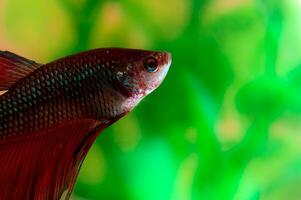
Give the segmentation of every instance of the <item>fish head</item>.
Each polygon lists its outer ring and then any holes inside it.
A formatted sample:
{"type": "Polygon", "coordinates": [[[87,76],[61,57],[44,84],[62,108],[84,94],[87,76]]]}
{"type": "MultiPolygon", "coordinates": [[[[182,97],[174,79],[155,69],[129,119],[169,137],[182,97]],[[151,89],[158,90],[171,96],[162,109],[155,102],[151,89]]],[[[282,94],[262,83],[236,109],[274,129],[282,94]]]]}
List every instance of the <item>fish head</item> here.
{"type": "Polygon", "coordinates": [[[122,55],[119,55],[119,63],[114,73],[116,77],[117,82],[123,89],[128,96],[138,99],[142,98],[149,94],[157,88],[162,82],[165,78],[171,64],[171,54],[167,52],[152,51],[142,50],[131,50],[122,51],[122,55]]]}

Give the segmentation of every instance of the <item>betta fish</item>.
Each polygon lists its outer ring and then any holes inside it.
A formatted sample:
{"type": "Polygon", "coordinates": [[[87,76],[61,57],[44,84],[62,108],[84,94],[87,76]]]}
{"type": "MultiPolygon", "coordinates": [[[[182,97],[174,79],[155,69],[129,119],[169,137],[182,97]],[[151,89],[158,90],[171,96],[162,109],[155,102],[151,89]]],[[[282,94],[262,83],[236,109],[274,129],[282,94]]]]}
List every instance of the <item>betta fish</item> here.
{"type": "Polygon", "coordinates": [[[7,51],[0,51],[0,184],[0,199],[45,200],[59,199],[66,190],[66,199],[69,199],[82,163],[88,151],[100,132],[127,114],[147,95],[157,88],[166,76],[171,63],[171,55],[166,52],[162,52],[132,49],[112,48],[102,48],[88,51],[62,58],[46,64],[40,64],[7,51]]]}

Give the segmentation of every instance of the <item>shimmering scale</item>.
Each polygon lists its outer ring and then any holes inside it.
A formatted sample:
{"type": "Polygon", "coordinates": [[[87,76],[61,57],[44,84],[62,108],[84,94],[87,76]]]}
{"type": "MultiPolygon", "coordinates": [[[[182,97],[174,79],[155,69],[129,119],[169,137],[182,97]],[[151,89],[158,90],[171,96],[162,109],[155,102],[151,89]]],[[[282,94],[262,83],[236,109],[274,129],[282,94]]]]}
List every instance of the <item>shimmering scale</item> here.
{"type": "MultiPolygon", "coordinates": [[[[0,129],[1,135],[17,132],[21,134],[28,132],[46,129],[51,125],[68,118],[75,118],[84,113],[89,116],[98,115],[97,117],[116,113],[110,110],[112,106],[110,99],[105,97],[101,88],[106,86],[106,78],[96,76],[109,76],[113,75],[108,70],[104,73],[96,73],[95,69],[91,67],[94,63],[83,65],[77,65],[71,70],[65,66],[65,62],[59,62],[51,66],[45,66],[42,71],[39,71],[33,74],[32,77],[24,81],[25,85],[17,87],[15,91],[1,97],[0,106],[1,115],[0,116],[0,124],[5,124],[0,129]],[[63,102],[69,99],[74,99],[72,106],[63,102]],[[43,109],[43,104],[47,102],[48,106],[48,111],[43,109]],[[99,79],[105,80],[100,83],[99,79]],[[81,88],[86,88],[83,90],[77,90],[81,88]],[[94,95],[96,89],[99,91],[94,95]],[[84,107],[88,110],[83,110],[84,107]]],[[[90,58],[85,58],[91,60],[90,58]]]]}

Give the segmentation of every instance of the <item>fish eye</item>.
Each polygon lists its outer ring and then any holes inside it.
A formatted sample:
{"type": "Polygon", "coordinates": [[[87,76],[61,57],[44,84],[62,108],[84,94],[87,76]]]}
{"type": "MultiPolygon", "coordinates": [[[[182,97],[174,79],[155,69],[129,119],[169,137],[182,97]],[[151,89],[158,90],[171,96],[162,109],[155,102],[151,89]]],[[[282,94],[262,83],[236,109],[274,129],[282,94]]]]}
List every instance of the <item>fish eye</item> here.
{"type": "Polygon", "coordinates": [[[158,62],[156,58],[152,56],[149,57],[144,60],[144,66],[147,71],[153,73],[157,71],[158,69],[158,62]]]}

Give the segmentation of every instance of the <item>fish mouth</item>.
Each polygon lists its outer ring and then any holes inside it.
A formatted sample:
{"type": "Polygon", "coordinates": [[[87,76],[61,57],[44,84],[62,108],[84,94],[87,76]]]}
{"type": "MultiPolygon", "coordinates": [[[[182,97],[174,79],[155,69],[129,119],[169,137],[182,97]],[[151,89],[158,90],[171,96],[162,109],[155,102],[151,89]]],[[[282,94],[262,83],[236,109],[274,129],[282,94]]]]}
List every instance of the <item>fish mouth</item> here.
{"type": "Polygon", "coordinates": [[[169,65],[170,67],[172,60],[172,54],[169,52],[162,52],[163,56],[163,61],[164,65],[169,65]]]}
{"type": "Polygon", "coordinates": [[[158,70],[158,74],[153,83],[149,86],[147,90],[141,93],[140,96],[145,96],[149,94],[159,87],[162,83],[166,77],[169,70],[172,62],[171,55],[170,53],[167,53],[165,54],[167,57],[166,61],[161,68],[159,72],[158,70]]]}
{"type": "Polygon", "coordinates": [[[168,55],[167,56],[168,60],[167,58],[169,64],[171,64],[172,58],[172,54],[169,52],[164,52],[168,55]]]}
{"type": "Polygon", "coordinates": [[[167,52],[165,52],[165,61],[162,67],[161,66],[160,74],[158,74],[158,77],[156,83],[157,81],[157,87],[162,83],[166,76],[170,68],[172,61],[172,57],[171,53],[167,52]]]}

